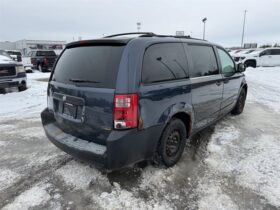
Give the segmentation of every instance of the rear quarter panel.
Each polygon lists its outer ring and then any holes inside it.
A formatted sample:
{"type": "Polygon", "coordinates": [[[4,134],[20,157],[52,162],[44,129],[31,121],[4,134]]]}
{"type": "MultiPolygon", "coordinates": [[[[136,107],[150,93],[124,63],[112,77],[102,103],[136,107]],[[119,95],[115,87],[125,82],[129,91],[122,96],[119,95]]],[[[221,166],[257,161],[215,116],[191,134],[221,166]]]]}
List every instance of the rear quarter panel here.
{"type": "Polygon", "coordinates": [[[193,111],[191,103],[191,86],[189,78],[184,80],[176,81],[159,84],[147,85],[143,85],[140,87],[140,91],[139,108],[140,114],[143,120],[143,128],[146,128],[159,125],[163,125],[167,124],[172,117],[176,114],[182,112],[189,114],[193,120],[193,111]]]}

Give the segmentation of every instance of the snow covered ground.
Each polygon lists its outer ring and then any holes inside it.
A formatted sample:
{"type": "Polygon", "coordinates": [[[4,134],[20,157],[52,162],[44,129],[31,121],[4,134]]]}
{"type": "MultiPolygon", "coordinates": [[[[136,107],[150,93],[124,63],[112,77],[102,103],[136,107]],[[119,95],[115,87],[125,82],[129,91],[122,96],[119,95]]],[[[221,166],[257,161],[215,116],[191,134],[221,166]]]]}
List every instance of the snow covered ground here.
{"type": "Polygon", "coordinates": [[[46,105],[46,92],[48,73],[38,73],[28,74],[28,83],[29,89],[20,93],[13,89],[9,90],[7,94],[0,94],[0,209],[137,209],[272,209],[280,209],[280,82],[280,67],[275,68],[266,68],[248,69],[246,73],[249,89],[247,103],[243,114],[239,116],[227,116],[216,125],[206,129],[196,136],[188,143],[181,161],[175,166],[168,169],[156,168],[152,166],[129,168],[121,171],[105,174],[93,166],[75,160],[52,145],[45,136],[40,121],[40,112],[46,105]]]}

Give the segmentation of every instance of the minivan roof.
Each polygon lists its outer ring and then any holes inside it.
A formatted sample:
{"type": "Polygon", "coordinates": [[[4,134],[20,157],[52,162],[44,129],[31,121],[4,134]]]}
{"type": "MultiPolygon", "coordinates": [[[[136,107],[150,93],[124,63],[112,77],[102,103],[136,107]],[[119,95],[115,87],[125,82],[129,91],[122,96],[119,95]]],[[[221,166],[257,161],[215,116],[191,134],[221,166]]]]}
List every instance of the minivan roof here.
{"type": "Polygon", "coordinates": [[[65,48],[70,48],[85,45],[107,45],[107,44],[120,46],[118,45],[125,45],[129,42],[133,40],[136,40],[144,42],[152,42],[150,41],[157,42],[176,42],[179,40],[183,42],[194,43],[208,44],[218,46],[217,44],[211,43],[205,40],[193,38],[189,36],[182,36],[162,35],[157,35],[149,32],[147,33],[143,32],[145,33],[129,33],[113,35],[105,37],[98,39],[84,40],[68,43],[65,48]],[[125,37],[125,35],[132,35],[135,34],[139,34],[139,36],[133,37],[125,37]]]}

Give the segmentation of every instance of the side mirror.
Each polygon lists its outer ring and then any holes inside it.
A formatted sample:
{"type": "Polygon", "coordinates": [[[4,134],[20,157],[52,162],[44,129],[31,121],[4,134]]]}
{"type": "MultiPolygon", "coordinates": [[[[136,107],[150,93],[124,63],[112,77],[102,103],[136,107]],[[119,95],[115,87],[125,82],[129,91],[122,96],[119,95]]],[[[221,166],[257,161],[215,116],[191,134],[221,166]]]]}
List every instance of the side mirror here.
{"type": "Polygon", "coordinates": [[[246,70],[246,66],[242,63],[239,63],[237,66],[237,72],[241,72],[240,73],[245,71],[246,70]]]}

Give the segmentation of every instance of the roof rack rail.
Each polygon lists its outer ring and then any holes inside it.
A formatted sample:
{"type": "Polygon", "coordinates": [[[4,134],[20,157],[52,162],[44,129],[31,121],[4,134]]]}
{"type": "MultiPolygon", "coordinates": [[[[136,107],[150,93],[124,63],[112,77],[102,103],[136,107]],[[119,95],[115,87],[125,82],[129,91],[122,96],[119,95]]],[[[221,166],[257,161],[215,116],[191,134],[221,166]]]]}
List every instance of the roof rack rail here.
{"type": "Polygon", "coordinates": [[[163,35],[151,34],[153,35],[147,34],[145,34],[139,37],[153,37],[166,38],[170,37],[171,38],[176,38],[187,39],[198,40],[203,41],[207,41],[202,39],[196,38],[194,38],[189,35],[185,36],[168,35],[163,35]]]}
{"type": "Polygon", "coordinates": [[[125,33],[110,35],[103,38],[109,38],[121,36],[128,35],[141,35],[138,37],[154,37],[165,38],[163,37],[169,38],[167,37],[173,38],[190,39],[196,40],[207,41],[202,39],[196,38],[194,38],[188,35],[186,36],[167,35],[161,35],[155,34],[152,32],[131,32],[129,33],[125,33]]]}
{"type": "Polygon", "coordinates": [[[105,38],[109,38],[121,36],[130,35],[142,35],[155,36],[155,34],[151,32],[132,32],[128,33],[124,33],[116,34],[103,37],[105,38]]]}

